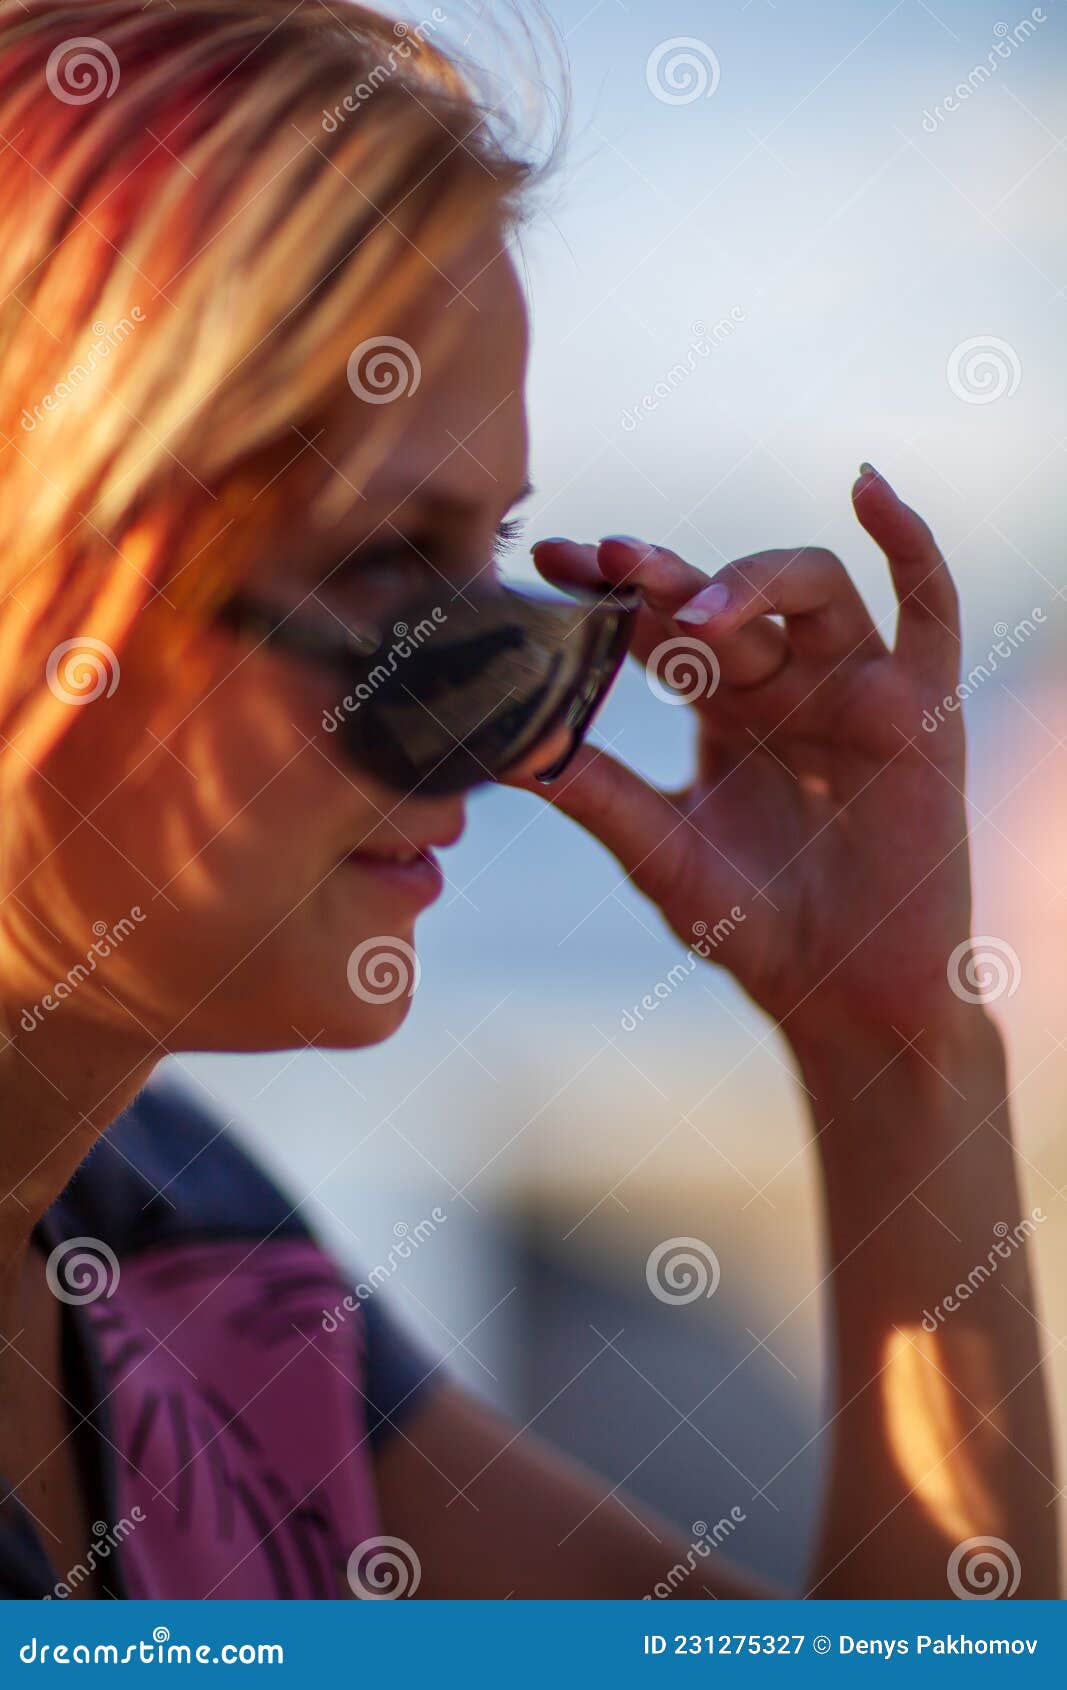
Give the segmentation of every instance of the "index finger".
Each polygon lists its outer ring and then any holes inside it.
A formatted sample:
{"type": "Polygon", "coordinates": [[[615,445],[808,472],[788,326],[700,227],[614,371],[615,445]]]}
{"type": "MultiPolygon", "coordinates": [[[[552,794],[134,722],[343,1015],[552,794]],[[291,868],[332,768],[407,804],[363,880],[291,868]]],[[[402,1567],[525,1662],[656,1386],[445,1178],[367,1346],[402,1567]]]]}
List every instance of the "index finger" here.
{"type": "Polygon", "coordinates": [[[861,524],[879,546],[887,558],[899,608],[895,651],[906,664],[925,674],[953,680],[959,667],[960,627],[958,594],[948,567],[931,532],[921,517],[901,501],[885,478],[866,462],[852,490],[855,513],[861,524]]]}

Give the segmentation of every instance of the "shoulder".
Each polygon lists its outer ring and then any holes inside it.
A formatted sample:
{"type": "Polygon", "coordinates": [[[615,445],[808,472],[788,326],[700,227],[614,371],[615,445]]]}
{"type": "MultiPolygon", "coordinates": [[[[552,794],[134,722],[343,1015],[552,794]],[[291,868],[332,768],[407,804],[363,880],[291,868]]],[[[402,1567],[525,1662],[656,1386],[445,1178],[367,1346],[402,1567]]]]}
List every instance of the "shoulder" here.
{"type": "Polygon", "coordinates": [[[41,1231],[48,1248],[76,1238],[104,1244],[125,1266],[148,1252],[172,1261],[176,1251],[188,1258],[197,1246],[253,1242],[266,1247],[240,1256],[266,1276],[268,1263],[304,1245],[336,1285],[336,1303],[345,1316],[358,1310],[357,1326],[365,1341],[363,1391],[372,1435],[397,1420],[431,1382],[438,1382],[439,1364],[396,1318],[377,1287],[374,1273],[350,1290],[351,1281],[318,1245],[294,1198],[281,1190],[242,1147],[232,1118],[207,1111],[187,1088],[168,1077],[152,1081],[111,1125],[42,1222],[41,1231]]]}
{"type": "Polygon", "coordinates": [[[55,1206],[55,1218],[68,1233],[73,1222],[82,1230],[108,1239],[116,1250],[130,1250],[200,1237],[306,1237],[309,1233],[294,1204],[255,1163],[238,1142],[232,1119],[206,1111],[189,1091],[168,1077],[150,1082],[102,1136],[55,1206]]]}

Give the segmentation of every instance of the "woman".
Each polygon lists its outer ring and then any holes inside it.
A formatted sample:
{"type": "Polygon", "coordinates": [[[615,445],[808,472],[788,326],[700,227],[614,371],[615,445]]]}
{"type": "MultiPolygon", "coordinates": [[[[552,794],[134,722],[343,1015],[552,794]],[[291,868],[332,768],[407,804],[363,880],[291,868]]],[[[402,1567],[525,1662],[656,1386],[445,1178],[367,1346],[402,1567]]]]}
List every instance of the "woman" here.
{"type": "Polygon", "coordinates": [[[787,1038],[809,1102],[826,1195],[828,1274],[837,1334],[832,1467],[812,1595],[945,1596],[977,1538],[1003,1539],[1024,1596],[1055,1593],[1054,1493],[1039,1347],[1023,1253],[1003,1264],[998,1290],[930,1332],[922,1319],[1019,1212],[1001,1040],[982,1008],[952,991],[950,959],[967,949],[969,898],[960,718],[921,733],[923,712],[953,687],[959,651],[956,593],[929,530],[869,465],[852,490],[857,519],[885,553],[900,609],[890,650],[837,557],[817,548],[758,552],[714,573],[637,538],[539,541],[534,558],[549,583],[585,593],[568,619],[516,607],[494,583],[491,558],[525,485],[526,314],[508,243],[532,177],[426,28],[401,34],[371,11],[274,0],[29,0],[0,22],[3,477],[4,832],[0,1422],[0,1589],[13,1596],[621,1596],[755,1593],[754,1582],[711,1557],[691,1582],[669,1576],[690,1551],[670,1531],[478,1404],[341,1281],[292,1206],[179,1091],[145,1084],[167,1051],[369,1046],[398,1028],[409,996],[379,988],[380,949],[414,968],[414,925],[442,885],[433,850],[459,838],[468,787],[490,776],[528,787],[601,839],[682,940],[735,910],[716,953],[787,1038]],[[606,754],[583,745],[552,785],[536,779],[572,752],[627,640],[641,662],[686,648],[720,684],[701,688],[697,766],[683,791],[661,794],[606,754]]]}

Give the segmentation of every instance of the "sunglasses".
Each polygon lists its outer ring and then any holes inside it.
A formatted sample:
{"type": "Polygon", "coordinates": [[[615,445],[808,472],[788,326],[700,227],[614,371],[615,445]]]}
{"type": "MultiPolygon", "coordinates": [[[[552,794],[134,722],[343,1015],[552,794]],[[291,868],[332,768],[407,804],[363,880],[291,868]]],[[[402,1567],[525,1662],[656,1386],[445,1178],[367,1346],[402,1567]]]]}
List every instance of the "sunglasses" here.
{"type": "Polygon", "coordinates": [[[319,613],[298,610],[288,614],[242,593],[225,605],[221,618],[231,628],[337,675],[339,698],[323,718],[324,731],[335,733],[356,765],[399,793],[443,797],[498,779],[562,727],[570,732],[566,751],[534,776],[544,784],[556,780],[570,762],[615,679],[631,642],[640,596],[610,587],[561,600],[497,585],[457,595],[447,607],[423,594],[401,605],[386,627],[363,623],[350,628],[319,613]]]}

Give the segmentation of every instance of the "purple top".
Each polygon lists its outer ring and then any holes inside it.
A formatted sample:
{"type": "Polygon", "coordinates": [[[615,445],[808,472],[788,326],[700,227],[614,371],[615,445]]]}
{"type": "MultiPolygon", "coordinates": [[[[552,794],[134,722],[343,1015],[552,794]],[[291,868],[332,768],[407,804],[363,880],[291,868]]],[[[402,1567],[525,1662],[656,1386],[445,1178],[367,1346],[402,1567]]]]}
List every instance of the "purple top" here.
{"type": "Polygon", "coordinates": [[[73,1432],[95,1523],[81,1570],[56,1568],[14,1486],[0,1480],[0,1597],[66,1596],[94,1564],[109,1596],[136,1598],[350,1598],[346,1569],[354,1549],[380,1534],[373,1468],[374,1446],[409,1409],[434,1370],[385,1317],[377,1293],[339,1309],[350,1288],[286,1201],[218,1125],[169,1084],[148,1087],[107,1133],[39,1229],[50,1256],[49,1281],[64,1305],[64,1391],[75,1407],[73,1432]]]}

